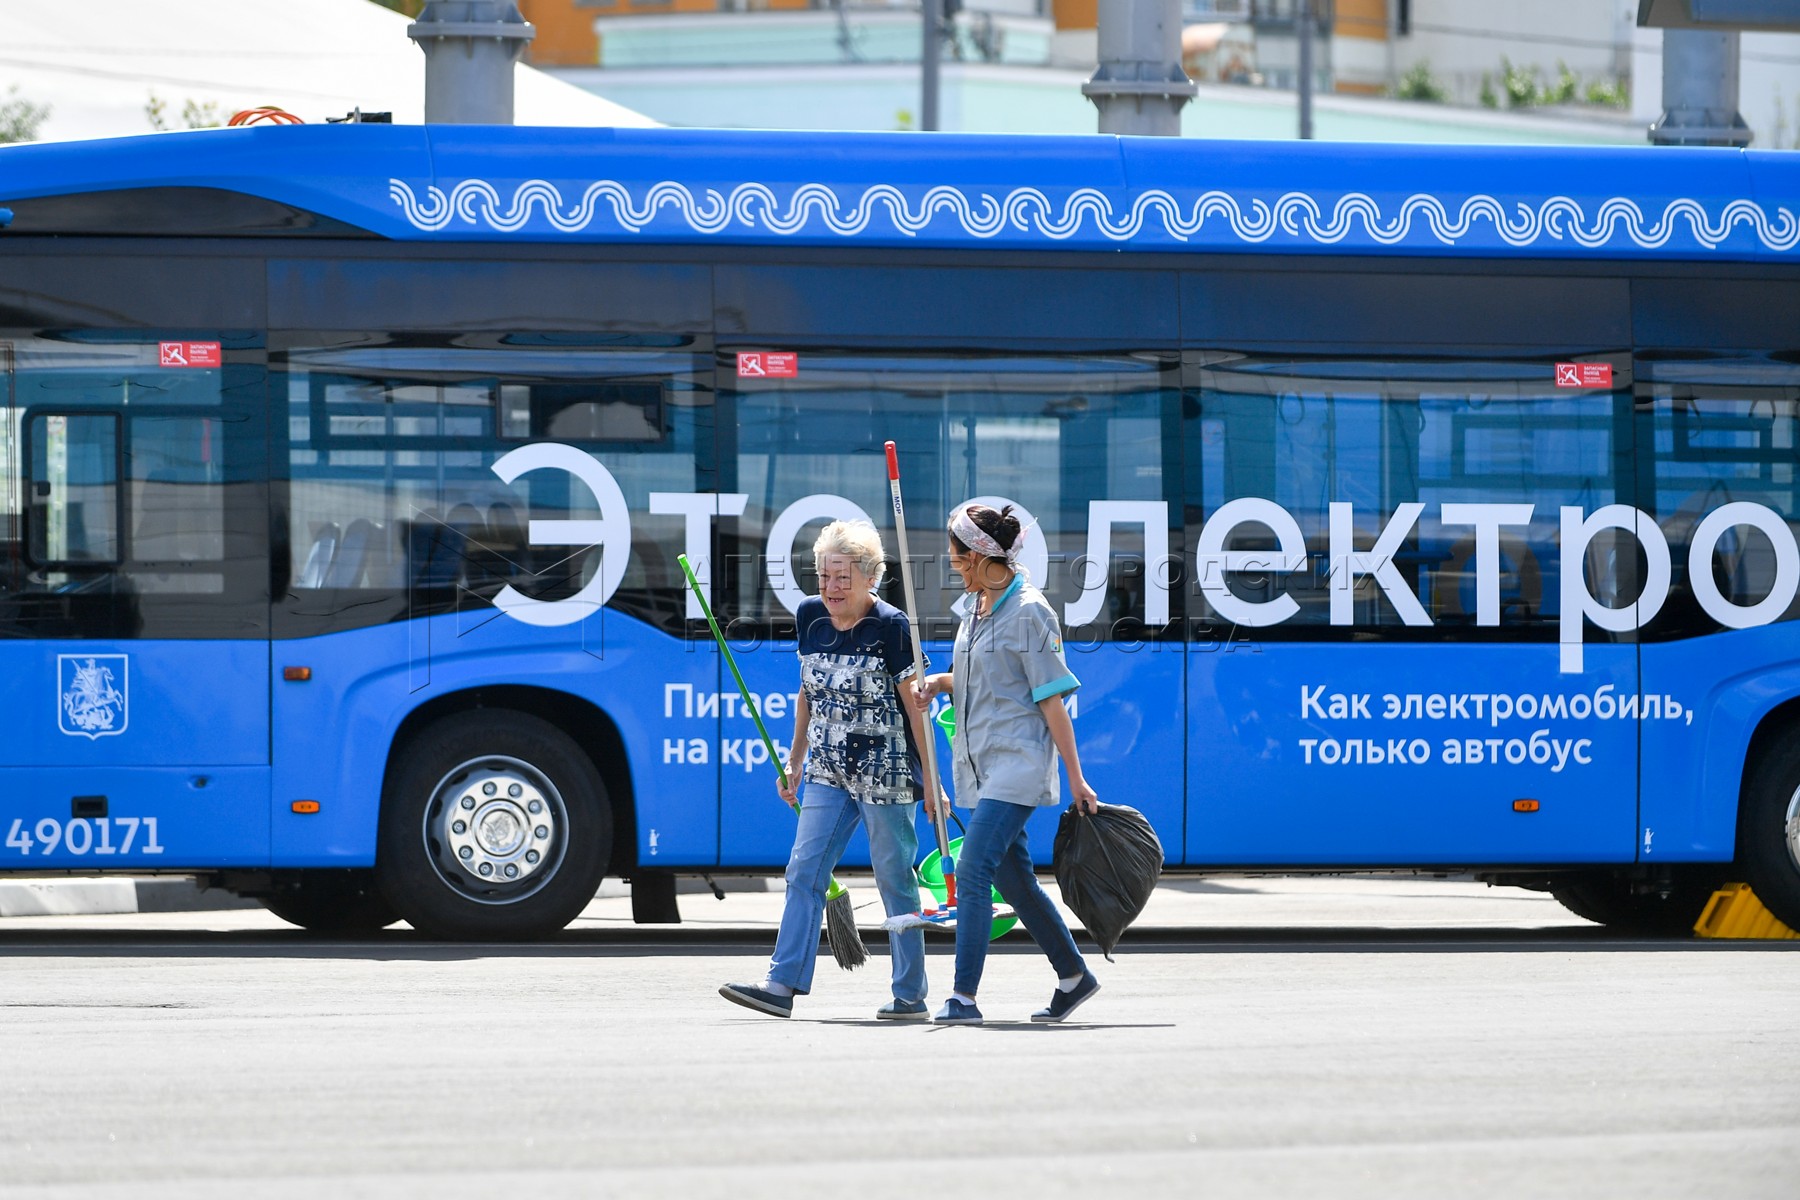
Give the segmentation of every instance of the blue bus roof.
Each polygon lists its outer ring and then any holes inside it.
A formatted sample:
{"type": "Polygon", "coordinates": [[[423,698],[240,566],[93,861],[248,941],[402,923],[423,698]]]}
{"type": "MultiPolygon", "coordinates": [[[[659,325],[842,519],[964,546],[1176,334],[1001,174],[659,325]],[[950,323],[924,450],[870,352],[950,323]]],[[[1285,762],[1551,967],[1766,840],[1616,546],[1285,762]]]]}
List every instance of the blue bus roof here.
{"type": "Polygon", "coordinates": [[[400,241],[782,245],[1024,249],[1391,254],[1484,257],[1800,261],[1800,154],[1723,149],[1520,147],[1213,141],[1147,138],[443,126],[338,125],[234,129],[0,148],[0,202],[142,188],[202,187],[262,197],[400,241]]]}

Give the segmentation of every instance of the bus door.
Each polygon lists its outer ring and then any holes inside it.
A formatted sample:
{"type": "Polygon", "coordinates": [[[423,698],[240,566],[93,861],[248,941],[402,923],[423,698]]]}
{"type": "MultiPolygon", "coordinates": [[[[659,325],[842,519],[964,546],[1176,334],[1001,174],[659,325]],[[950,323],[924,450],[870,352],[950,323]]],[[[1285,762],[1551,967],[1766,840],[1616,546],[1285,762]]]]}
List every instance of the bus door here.
{"type": "Polygon", "coordinates": [[[1185,442],[1193,605],[1188,681],[1188,861],[1205,864],[1291,866],[1630,861],[1635,853],[1638,679],[1635,610],[1642,572],[1629,500],[1633,432],[1627,359],[1565,384],[1552,360],[1448,361],[1277,358],[1205,351],[1189,360],[1185,442]]]}
{"type": "Polygon", "coordinates": [[[1643,789],[1639,853],[1643,861],[1727,861],[1735,855],[1742,759],[1716,749],[1747,744],[1755,717],[1782,695],[1777,686],[1747,706],[1741,697],[1767,686],[1764,678],[1792,670],[1800,649],[1795,633],[1797,565],[1793,531],[1800,519],[1800,366],[1778,352],[1711,349],[1699,352],[1662,351],[1639,359],[1636,378],[1641,459],[1638,506],[1658,522],[1673,562],[1669,595],[1656,616],[1645,626],[1642,650],[1643,789]]]}
{"type": "MultiPolygon", "coordinates": [[[[950,671],[955,634],[968,602],[948,561],[947,516],[954,506],[970,500],[1012,508],[1025,527],[1021,563],[1061,621],[1064,657],[1081,687],[1067,697],[1085,774],[1105,801],[1135,805],[1149,817],[1174,863],[1182,839],[1181,680],[1184,663],[1164,567],[1178,439],[1165,436],[1179,403],[1178,366],[1154,354],[805,350],[791,373],[749,372],[723,357],[733,415],[722,421],[721,475],[742,516],[726,521],[724,602],[747,685],[765,701],[769,731],[784,749],[794,734],[793,700],[799,678],[793,610],[819,590],[812,547],[827,521],[864,518],[875,524],[889,561],[879,598],[906,608],[884,450],[887,439],[897,444],[908,527],[909,563],[931,672],[950,671]]],[[[721,718],[721,864],[779,867],[793,842],[793,818],[780,803],[753,724],[725,708],[721,718]]],[[[1045,818],[1028,826],[1037,861],[1049,863],[1057,822],[1045,818]]],[[[817,735],[847,742],[866,735],[853,716],[817,735]]],[[[937,734],[941,786],[952,790],[951,745],[937,734]]],[[[851,842],[850,862],[867,863],[867,838],[859,831],[851,842]]],[[[929,822],[918,816],[921,855],[934,848],[929,822]]],[[[842,679],[871,669],[846,657],[842,679]]]]}
{"type": "Polygon", "coordinates": [[[6,562],[0,601],[0,683],[9,730],[0,743],[0,865],[18,868],[251,865],[267,861],[268,683],[268,592],[263,367],[229,361],[228,339],[100,331],[14,340],[5,396],[6,562]]]}

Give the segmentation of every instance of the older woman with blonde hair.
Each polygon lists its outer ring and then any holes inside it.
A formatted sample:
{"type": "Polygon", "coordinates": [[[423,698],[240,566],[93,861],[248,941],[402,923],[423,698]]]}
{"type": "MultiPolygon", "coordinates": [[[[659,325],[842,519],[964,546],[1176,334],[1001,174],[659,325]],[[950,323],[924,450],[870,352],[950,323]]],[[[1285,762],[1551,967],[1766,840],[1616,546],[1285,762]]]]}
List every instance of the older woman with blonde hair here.
{"type": "MultiPolygon", "coordinates": [[[[874,596],[885,570],[879,533],[866,521],[836,521],[826,527],[813,546],[821,593],[802,602],[796,614],[801,684],[786,785],[776,784],[786,802],[801,801],[798,828],[785,875],[787,890],[775,948],[765,980],[758,984],[726,984],[719,992],[731,1002],[775,1016],[791,1016],[794,996],[810,992],[829,880],[859,822],[867,829],[876,881],[887,916],[898,916],[918,909],[916,804],[924,788],[918,740],[926,735],[922,718],[909,712],[898,689],[914,672],[907,615],[874,596]]],[[[893,999],[875,1014],[883,1020],[928,1020],[923,937],[916,928],[890,935],[893,999]]]]}

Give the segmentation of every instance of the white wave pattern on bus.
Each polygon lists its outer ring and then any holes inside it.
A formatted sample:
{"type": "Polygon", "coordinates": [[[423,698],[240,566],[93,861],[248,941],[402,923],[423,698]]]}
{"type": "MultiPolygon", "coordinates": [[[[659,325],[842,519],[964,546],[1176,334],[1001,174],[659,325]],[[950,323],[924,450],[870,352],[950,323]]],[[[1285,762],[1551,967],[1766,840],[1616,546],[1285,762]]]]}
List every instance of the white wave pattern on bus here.
{"type": "Polygon", "coordinates": [[[1683,230],[1703,248],[1715,249],[1742,225],[1767,249],[1783,253],[1800,246],[1800,220],[1786,207],[1770,211],[1748,199],[1731,200],[1714,213],[1692,198],[1671,199],[1654,220],[1633,200],[1617,196],[1601,202],[1591,215],[1580,202],[1562,195],[1510,206],[1489,194],[1470,195],[1452,210],[1440,197],[1414,193],[1385,217],[1380,202],[1366,193],[1345,193],[1327,211],[1317,198],[1302,192],[1287,192],[1272,203],[1210,189],[1186,204],[1164,190],[1143,191],[1122,214],[1107,194],[1094,188],[1076,188],[1059,203],[1037,188],[1014,189],[1002,201],[984,193],[972,198],[954,187],[933,186],[914,201],[894,185],[873,185],[848,202],[833,188],[815,182],[799,185],[783,200],[764,183],[741,183],[727,195],[710,187],[699,194],[674,180],[654,183],[637,199],[628,185],[612,180],[595,181],[571,205],[557,186],[539,178],[523,182],[505,202],[496,186],[480,178],[461,181],[448,192],[428,184],[422,198],[406,181],[391,179],[390,195],[413,227],[436,233],[458,222],[512,234],[528,227],[536,214],[560,233],[579,234],[597,222],[603,202],[619,231],[641,234],[668,210],[702,236],[756,230],[784,236],[827,233],[851,238],[865,233],[879,214],[899,233],[914,237],[948,216],[966,236],[985,239],[1016,231],[1064,241],[1089,228],[1111,241],[1132,241],[1150,228],[1181,241],[1197,238],[1211,223],[1244,243],[1260,244],[1278,236],[1328,245],[1343,241],[1359,228],[1376,244],[1394,245],[1414,236],[1416,226],[1444,245],[1456,245],[1485,223],[1508,246],[1524,247],[1546,239],[1593,249],[1615,244],[1621,234],[1642,249],[1659,249],[1683,230]]]}

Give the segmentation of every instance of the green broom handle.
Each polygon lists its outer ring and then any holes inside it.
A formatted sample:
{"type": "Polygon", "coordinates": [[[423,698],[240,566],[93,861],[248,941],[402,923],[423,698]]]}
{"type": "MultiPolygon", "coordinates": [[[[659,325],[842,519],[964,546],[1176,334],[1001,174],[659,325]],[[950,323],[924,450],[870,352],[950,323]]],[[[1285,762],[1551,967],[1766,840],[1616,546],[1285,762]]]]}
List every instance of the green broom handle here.
{"type": "MultiPolygon", "coordinates": [[[[704,595],[686,555],[679,554],[678,562],[695,597],[698,601],[712,634],[735,681],[741,696],[757,728],[771,760],[777,768],[783,787],[787,787],[789,782],[786,770],[777,753],[776,747],[761,718],[756,705],[741,675],[720,628],[704,595]]],[[[798,803],[790,805],[798,812],[798,803]]]]}
{"type": "MultiPolygon", "coordinates": [[[[776,766],[783,786],[788,786],[789,778],[774,744],[763,723],[756,705],[744,681],[688,560],[685,554],[679,554],[678,561],[687,582],[701,608],[726,664],[730,669],[744,703],[750,712],[772,762],[776,766]]],[[[834,874],[829,880],[827,898],[832,901],[847,891],[834,874]]],[[[802,806],[797,802],[791,802],[790,806],[797,814],[802,806]]]]}

